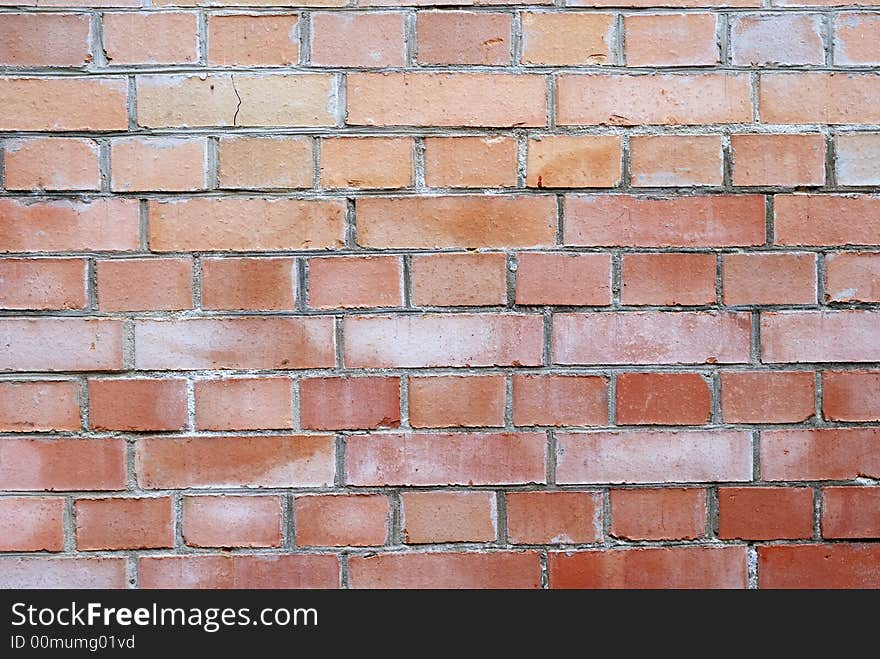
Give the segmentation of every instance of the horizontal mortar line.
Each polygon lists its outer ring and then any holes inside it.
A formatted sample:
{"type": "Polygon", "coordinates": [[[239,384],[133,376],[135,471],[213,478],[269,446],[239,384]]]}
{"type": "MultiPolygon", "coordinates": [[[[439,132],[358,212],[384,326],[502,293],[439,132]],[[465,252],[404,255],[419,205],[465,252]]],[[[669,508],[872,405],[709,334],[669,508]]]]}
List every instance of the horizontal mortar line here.
{"type": "Polygon", "coordinates": [[[218,4],[174,5],[131,7],[97,7],[83,4],[60,6],[32,6],[24,5],[0,7],[0,13],[86,13],[95,11],[106,14],[182,12],[193,12],[203,11],[210,15],[243,14],[304,13],[308,14],[334,12],[375,14],[382,13],[441,11],[465,11],[480,13],[576,13],[599,14],[617,13],[628,14],[694,14],[711,13],[716,15],[733,14],[800,14],[877,13],[877,6],[852,4],[846,5],[761,6],[741,7],[707,5],[700,7],[628,6],[624,4],[604,6],[558,6],[550,4],[517,3],[516,5],[483,3],[477,5],[464,3],[403,5],[329,6],[285,4],[218,4]]]}

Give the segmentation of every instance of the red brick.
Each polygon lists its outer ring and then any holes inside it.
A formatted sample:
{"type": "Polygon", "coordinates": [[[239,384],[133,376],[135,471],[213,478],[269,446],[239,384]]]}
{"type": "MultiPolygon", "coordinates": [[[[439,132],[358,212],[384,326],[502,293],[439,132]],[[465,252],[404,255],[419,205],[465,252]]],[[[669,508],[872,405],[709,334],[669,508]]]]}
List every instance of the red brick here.
{"type": "Polygon", "coordinates": [[[591,246],[668,247],[716,247],[762,245],[765,239],[765,208],[764,197],[759,195],[722,195],[652,198],[621,195],[570,195],[565,198],[564,244],[568,245],[591,246]],[[664,222],[658,222],[657,217],[664,217],[664,222]]]}
{"type": "Polygon", "coordinates": [[[300,381],[300,414],[302,428],[323,430],[342,429],[373,429],[381,427],[397,427],[400,423],[400,383],[398,377],[327,377],[323,378],[307,378],[300,381]]]}
{"type": "Polygon", "coordinates": [[[517,173],[517,144],[515,139],[495,135],[486,137],[428,137],[424,139],[424,164],[426,184],[431,187],[512,187],[516,185],[517,173]]]}
{"type": "Polygon", "coordinates": [[[320,589],[337,588],[339,584],[339,565],[337,556],[326,554],[234,555],[217,555],[175,556],[143,556],[138,559],[139,584],[142,589],[320,589]]]}
{"type": "Polygon", "coordinates": [[[412,296],[413,304],[419,306],[465,306],[504,305],[507,299],[506,276],[507,268],[505,255],[501,253],[467,253],[465,254],[440,254],[414,255],[411,260],[412,296]]]}
{"type": "Polygon", "coordinates": [[[0,308],[7,309],[80,309],[86,306],[86,263],[84,259],[0,259],[0,308]]]}
{"type": "Polygon", "coordinates": [[[332,436],[262,436],[236,437],[146,438],[137,441],[136,466],[138,481],[144,489],[216,487],[326,487],[332,483],[334,475],[334,449],[332,436]]]}
{"type": "Polygon", "coordinates": [[[217,175],[219,187],[230,189],[273,189],[312,188],[314,181],[314,166],[312,141],[309,137],[292,136],[253,137],[249,136],[221,137],[217,148],[217,175]]]}
{"type": "Polygon", "coordinates": [[[619,184],[622,176],[621,161],[621,138],[617,136],[592,136],[546,135],[530,139],[528,144],[526,184],[531,187],[613,187],[619,184]]]}
{"type": "Polygon", "coordinates": [[[350,562],[350,582],[352,588],[461,589],[538,589],[541,584],[541,571],[538,554],[534,552],[443,553],[404,553],[382,554],[366,557],[351,557],[350,562]]]}
{"type": "Polygon", "coordinates": [[[404,66],[404,12],[384,13],[339,12],[327,13],[317,12],[311,15],[312,28],[311,63],[321,66],[350,67],[385,67],[404,66]]]}
{"type": "Polygon", "coordinates": [[[880,302],[880,253],[838,253],[826,255],[826,262],[825,301],[844,302],[880,302]]]}
{"type": "Polygon", "coordinates": [[[611,301],[611,258],[609,254],[533,253],[520,253],[518,257],[516,288],[516,304],[584,305],[608,306],[611,301]]]}
{"type": "Polygon", "coordinates": [[[556,201],[551,195],[538,196],[457,196],[378,198],[358,198],[357,206],[358,244],[368,248],[433,248],[456,247],[478,248],[485,247],[513,248],[518,247],[544,247],[554,244],[556,231],[556,201]]]}
{"type": "Polygon", "coordinates": [[[506,65],[510,63],[512,18],[510,14],[497,13],[452,11],[420,11],[417,16],[418,64],[477,65],[506,65]]]}
{"type": "Polygon", "coordinates": [[[275,496],[222,496],[188,496],[183,499],[183,538],[186,545],[198,547],[278,547],[281,543],[282,498],[275,496]]]}
{"type": "Polygon", "coordinates": [[[174,543],[173,522],[173,503],[171,497],[149,498],[77,499],[76,504],[76,537],[78,550],[135,549],[171,547],[174,543]]]}
{"type": "Polygon", "coordinates": [[[413,183],[413,142],[411,138],[405,137],[379,138],[337,137],[321,139],[321,163],[320,167],[321,185],[328,188],[368,188],[385,189],[410,187],[413,183]]]}
{"type": "Polygon", "coordinates": [[[152,251],[266,251],[333,248],[342,246],[344,231],[344,207],[339,201],[254,198],[195,198],[149,202],[149,244],[152,251]]]}
{"type": "Polygon", "coordinates": [[[851,539],[880,537],[880,487],[870,487],[857,486],[853,487],[823,487],[823,501],[821,527],[823,538],[844,538],[851,539]]]}
{"type": "Polygon", "coordinates": [[[5,154],[5,182],[7,190],[82,190],[97,191],[101,189],[101,176],[98,163],[99,151],[97,143],[92,140],[77,138],[49,137],[51,138],[33,138],[7,141],[4,146],[5,154]]]}
{"type": "Polygon", "coordinates": [[[299,63],[300,29],[297,15],[218,15],[212,14],[207,16],[208,46],[207,56],[209,65],[289,66],[295,66],[299,63]]]}
{"type": "Polygon", "coordinates": [[[89,398],[89,417],[91,429],[99,430],[142,431],[169,431],[185,429],[188,422],[186,381],[181,379],[93,379],[88,382],[89,398]]]}
{"type": "Polygon", "coordinates": [[[804,195],[777,195],[774,202],[776,243],[782,245],[800,245],[831,246],[880,244],[880,197],[865,195],[804,195]],[[848,222],[840,222],[840,217],[848,217],[848,222]]]}
{"type": "Polygon", "coordinates": [[[110,65],[151,64],[182,64],[198,62],[198,37],[197,16],[195,12],[114,12],[103,14],[103,47],[110,65]]]}
{"type": "Polygon", "coordinates": [[[202,138],[176,138],[156,137],[144,138],[135,137],[115,139],[112,143],[110,156],[112,169],[111,186],[113,191],[196,191],[206,189],[206,178],[207,140],[202,138]]]}
{"type": "Polygon", "coordinates": [[[201,271],[202,308],[207,309],[234,310],[292,310],[296,308],[297,271],[296,260],[292,258],[207,258],[202,260],[201,271]]]}
{"type": "Polygon", "coordinates": [[[840,421],[880,421],[880,371],[822,371],[823,393],[823,417],[829,420],[840,421]]]}
{"type": "Polygon", "coordinates": [[[802,487],[755,487],[729,488],[721,487],[718,491],[719,538],[727,539],[765,540],[811,538],[813,533],[813,489],[802,487]]]}
{"type": "Polygon", "coordinates": [[[63,588],[74,589],[118,589],[127,587],[126,562],[125,557],[115,558],[77,558],[15,557],[0,557],[0,588],[9,589],[63,588]]]}
{"type": "Polygon", "coordinates": [[[854,133],[836,136],[836,166],[838,183],[845,186],[856,185],[880,185],[880,139],[880,134],[876,133],[854,133]]]}
{"type": "Polygon", "coordinates": [[[730,37],[731,41],[731,59],[733,64],[739,66],[772,65],[780,64],[787,65],[821,65],[825,63],[823,36],[824,29],[822,17],[818,14],[777,14],[762,15],[739,15],[732,21],[730,37]]]}
{"type": "Polygon", "coordinates": [[[400,485],[422,486],[443,485],[482,485],[544,483],[546,438],[543,433],[491,434],[477,433],[471,434],[455,433],[451,434],[369,435],[356,435],[348,438],[346,454],[348,484],[356,486],[400,485]]]}
{"type": "Polygon", "coordinates": [[[135,363],[137,369],[144,370],[256,369],[287,369],[332,367],[334,363],[333,318],[321,317],[241,317],[224,319],[138,320],[135,324],[135,363]]]}
{"type": "Polygon", "coordinates": [[[874,124],[880,121],[880,78],[872,74],[808,72],[799,72],[795,74],[783,73],[761,73],[758,102],[762,122],[772,124],[874,124]]]}
{"type": "Polygon", "coordinates": [[[616,386],[617,414],[617,423],[623,425],[699,425],[707,423],[711,416],[712,398],[709,383],[703,375],[698,373],[620,373],[617,378],[616,386]]]}
{"type": "Polygon", "coordinates": [[[366,368],[400,367],[465,366],[471,367],[501,365],[533,366],[541,364],[543,329],[543,319],[537,315],[505,314],[427,314],[398,316],[347,316],[344,321],[344,362],[347,367],[366,368]]]}
{"type": "Polygon", "coordinates": [[[90,371],[122,369],[122,322],[118,320],[69,318],[0,318],[0,371],[90,371]]]}
{"type": "Polygon", "coordinates": [[[869,311],[852,310],[831,312],[774,312],[761,315],[762,361],[770,363],[783,362],[880,361],[880,335],[876,331],[880,315],[869,311]]]}
{"type": "Polygon", "coordinates": [[[0,77],[0,98],[5,99],[0,109],[0,131],[103,131],[126,130],[128,125],[126,105],[127,92],[126,81],[122,78],[43,77],[39,78],[15,77],[0,77]]]}
{"type": "Polygon", "coordinates": [[[76,431],[81,429],[80,410],[80,384],[74,381],[29,381],[25,382],[0,382],[0,431],[7,432],[76,431]]]}
{"type": "Polygon", "coordinates": [[[720,186],[723,182],[722,143],[719,135],[635,135],[630,138],[631,168],[632,184],[637,187],[668,186],[720,186]]]}
{"type": "Polygon", "coordinates": [[[101,311],[140,311],[144,310],[165,311],[191,309],[193,305],[193,285],[192,260],[188,258],[138,258],[134,259],[97,260],[97,292],[98,306],[101,311]]]}
{"type": "Polygon", "coordinates": [[[830,429],[801,429],[768,431],[762,432],[760,458],[762,479],[770,481],[820,480],[850,480],[861,477],[880,478],[880,454],[876,449],[880,436],[880,428],[835,428],[830,429]]]}
{"type": "Polygon", "coordinates": [[[403,536],[407,544],[443,543],[452,542],[493,542],[496,537],[496,497],[494,492],[437,491],[435,492],[406,492],[402,494],[403,536]]]}
{"type": "Polygon", "coordinates": [[[706,531],[706,490],[697,488],[672,488],[668,489],[615,489],[610,491],[611,519],[610,534],[615,537],[631,540],[691,540],[703,537],[706,531]]]}
{"type": "Polygon", "coordinates": [[[786,545],[758,547],[758,571],[760,588],[834,589],[880,589],[880,571],[876,570],[880,558],[880,544],[815,544],[811,545],[786,545]]]}
{"type": "Polygon", "coordinates": [[[561,433],[557,435],[557,484],[599,483],[672,483],[750,480],[752,475],[752,450],[748,433],[737,431],[689,431],[667,432],[646,430],[641,431],[579,433],[561,433]]]}
{"type": "Polygon", "coordinates": [[[353,257],[313,258],[308,260],[309,275],[308,284],[309,307],[326,309],[339,308],[392,307],[400,307],[403,301],[402,290],[402,268],[400,258],[393,256],[351,256],[353,257]]]}
{"type": "Polygon", "coordinates": [[[16,491],[116,490],[125,489],[125,442],[118,439],[89,439],[85,438],[69,439],[5,439],[0,439],[0,489],[16,491]]]}
{"type": "Polygon", "coordinates": [[[557,98],[557,123],[561,125],[638,125],[643,124],[666,125],[685,125],[739,123],[752,122],[752,108],[748,75],[739,74],[690,73],[686,74],[639,75],[591,74],[563,74],[558,77],[557,98]]]}
{"type": "Polygon", "coordinates": [[[388,536],[388,524],[390,516],[390,507],[388,497],[378,494],[366,495],[308,495],[296,496],[294,500],[294,512],[297,546],[377,546],[385,544],[388,536]]]}
{"type": "Polygon", "coordinates": [[[491,375],[489,376],[454,376],[408,377],[409,418],[411,425],[416,428],[435,427],[467,427],[504,426],[505,392],[505,377],[491,375]]]}
{"type": "Polygon", "coordinates": [[[599,542],[602,537],[602,501],[601,494],[590,492],[554,491],[536,491],[532,492],[511,492],[506,495],[507,503],[507,525],[509,541],[515,544],[558,544],[599,542]]]}
{"type": "Polygon", "coordinates": [[[815,379],[812,372],[754,371],[750,372],[721,372],[721,403],[725,423],[799,423],[809,419],[815,414],[815,379]]]}
{"type": "Polygon", "coordinates": [[[723,255],[722,280],[723,302],[730,305],[792,304],[816,304],[816,256],[810,253],[741,253],[723,255]]]}
{"type": "Polygon", "coordinates": [[[710,305],[716,302],[716,254],[670,253],[627,253],[622,256],[621,267],[621,302],[627,305],[710,305]]]}
{"type": "MultiPolygon", "coordinates": [[[[544,77],[538,75],[503,73],[352,73],[347,76],[347,115],[349,124],[376,126],[495,126],[500,127],[543,126],[546,121],[544,77]],[[462,98],[469,99],[468,103],[461,103],[462,98]]],[[[4,123],[0,114],[0,129],[4,123]]]]}
{"type": "Polygon", "coordinates": [[[563,313],[554,316],[552,350],[553,362],[557,364],[655,364],[744,363],[749,361],[750,329],[750,314],[740,313],[693,312],[689,313],[661,312],[626,312],[624,313],[582,314],[563,313]]]}
{"type": "Polygon", "coordinates": [[[239,378],[196,381],[194,389],[195,401],[195,428],[206,430],[249,430],[291,428],[293,421],[291,380],[285,378],[261,377],[257,378],[239,378]]]}
{"type": "Polygon", "coordinates": [[[27,497],[0,497],[0,526],[3,530],[3,535],[0,539],[0,551],[62,551],[64,542],[62,522],[65,500],[61,498],[27,497]]]}
{"type": "Polygon", "coordinates": [[[522,28],[522,64],[529,65],[567,66],[606,64],[613,58],[612,52],[615,32],[613,15],[607,14],[564,12],[525,12],[521,14],[522,28]]]}
{"type": "Polygon", "coordinates": [[[549,555],[549,582],[551,588],[559,588],[694,589],[741,589],[747,586],[747,550],[742,546],[724,547],[663,547],[576,552],[554,552],[549,555]]]}
{"type": "Polygon", "coordinates": [[[824,184],[826,175],[825,168],[825,139],[823,134],[785,134],[781,135],[759,134],[739,134],[731,136],[732,157],[734,162],[733,183],[738,186],[812,186],[824,184]]]}
{"type": "Polygon", "coordinates": [[[850,13],[835,14],[834,23],[835,42],[834,47],[834,61],[837,66],[844,65],[875,65],[880,64],[880,17],[876,14],[850,13]]]}
{"type": "Polygon", "coordinates": [[[569,375],[513,375],[513,423],[518,426],[542,425],[555,426],[574,426],[605,425],[608,421],[607,398],[607,381],[604,377],[569,375]]]}
{"type": "Polygon", "coordinates": [[[4,220],[4,230],[0,238],[0,252],[115,251],[139,249],[139,218],[137,201],[126,199],[95,199],[88,203],[70,200],[35,202],[31,199],[0,199],[0,215],[4,220]]]}
{"type": "Polygon", "coordinates": [[[709,13],[690,13],[686,14],[640,14],[624,16],[625,45],[627,66],[695,66],[717,64],[720,60],[719,48],[716,42],[716,15],[709,13]]]}
{"type": "Polygon", "coordinates": [[[84,14],[36,13],[4,13],[0,34],[0,65],[17,67],[53,66],[66,67],[81,67],[91,61],[89,45],[89,16],[84,14]]]}

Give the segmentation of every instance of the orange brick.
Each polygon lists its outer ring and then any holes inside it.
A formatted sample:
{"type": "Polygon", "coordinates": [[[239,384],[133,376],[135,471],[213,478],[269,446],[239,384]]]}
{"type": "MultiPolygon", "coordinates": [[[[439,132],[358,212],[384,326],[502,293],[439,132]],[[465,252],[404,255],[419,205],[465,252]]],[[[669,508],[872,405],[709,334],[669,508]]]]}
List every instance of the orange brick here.
{"type": "Polygon", "coordinates": [[[314,181],[314,168],[311,139],[304,137],[281,136],[277,137],[223,137],[218,142],[218,183],[221,188],[236,189],[270,189],[311,188],[314,181]]]}
{"type": "Polygon", "coordinates": [[[423,64],[471,65],[505,65],[510,63],[511,35],[512,18],[509,14],[497,13],[454,11],[419,11],[417,21],[418,49],[418,63],[423,64]]]}
{"type": "Polygon", "coordinates": [[[511,492],[506,495],[508,539],[515,544],[545,544],[590,543],[599,541],[602,536],[602,511],[601,494],[589,492],[549,491],[535,491],[533,492],[511,492]]]}
{"type": "Polygon", "coordinates": [[[89,398],[89,417],[91,429],[99,430],[142,431],[170,431],[184,429],[187,424],[187,404],[186,381],[182,379],[93,379],[88,382],[89,398]]]}
{"type": "Polygon", "coordinates": [[[721,487],[718,491],[719,538],[728,539],[734,538],[756,540],[811,538],[813,531],[813,494],[811,488],[799,487],[766,487],[732,488],[721,487]]]}
{"type": "Polygon", "coordinates": [[[103,131],[126,130],[128,125],[127,112],[127,85],[123,78],[113,78],[45,77],[41,78],[11,77],[0,77],[0,96],[4,101],[0,108],[0,131],[103,131]]]}
{"type": "Polygon", "coordinates": [[[122,324],[121,320],[76,318],[6,318],[0,318],[0,371],[101,371],[122,369],[122,324]]]}
{"type": "Polygon", "coordinates": [[[880,64],[880,17],[876,14],[846,13],[836,14],[834,28],[835,39],[834,48],[834,61],[836,65],[875,65],[880,64]]]}
{"type": "Polygon", "coordinates": [[[84,14],[36,13],[4,13],[0,33],[0,65],[25,67],[38,66],[81,67],[92,60],[89,45],[89,16],[84,14]]]}
{"type": "Polygon", "coordinates": [[[173,546],[173,506],[171,497],[157,497],[155,498],[133,498],[77,499],[76,504],[76,529],[77,549],[84,550],[164,548],[173,546]]]}
{"type": "Polygon", "coordinates": [[[610,534],[615,537],[631,540],[691,540],[704,537],[706,532],[706,490],[698,488],[671,488],[667,489],[612,489],[610,493],[611,517],[610,534]]]}
{"type": "Polygon", "coordinates": [[[208,41],[208,64],[214,65],[279,66],[287,66],[296,65],[299,60],[299,28],[297,15],[212,15],[207,17],[208,41]]]}
{"type": "Polygon", "coordinates": [[[801,480],[852,480],[856,478],[876,478],[880,473],[880,463],[874,450],[879,435],[877,428],[829,428],[825,429],[800,429],[767,431],[762,434],[761,447],[762,477],[766,480],[782,481],[801,480]]]}
{"type": "Polygon", "coordinates": [[[522,63],[528,65],[555,66],[594,64],[606,64],[611,60],[614,35],[614,16],[609,14],[575,13],[533,13],[522,13],[523,42],[522,47],[522,63]]]}
{"type": "Polygon", "coordinates": [[[809,253],[743,253],[741,254],[724,254],[722,266],[722,280],[723,300],[725,304],[816,304],[816,260],[814,255],[809,253]]]}
{"type": "Polygon", "coordinates": [[[516,273],[516,303],[528,305],[586,305],[608,306],[611,301],[611,258],[609,254],[538,253],[523,252],[518,255],[518,265],[516,273]]]}
{"type": "Polygon", "coordinates": [[[513,423],[518,426],[543,425],[558,426],[605,425],[608,419],[607,398],[607,382],[605,378],[590,376],[543,375],[515,375],[513,379],[513,423]]]}
{"type": "Polygon", "coordinates": [[[761,185],[791,186],[808,185],[822,185],[825,181],[825,140],[822,134],[784,135],[748,134],[738,134],[731,137],[732,156],[734,161],[733,183],[738,186],[761,185]]]}
{"type": "Polygon", "coordinates": [[[360,67],[379,67],[404,66],[404,14],[399,12],[385,13],[368,13],[342,12],[324,13],[318,12],[311,15],[312,29],[311,63],[323,66],[360,67]]]}
{"type": "MultiPolygon", "coordinates": [[[[347,95],[348,123],[352,125],[389,126],[403,125],[414,126],[542,126],[546,124],[545,85],[543,76],[505,73],[419,73],[350,73],[347,78],[347,95]],[[469,99],[468,103],[461,103],[462,98],[469,99]]],[[[0,128],[4,124],[0,114],[0,128]]]]}
{"type": "Polygon", "coordinates": [[[62,521],[65,502],[63,498],[25,497],[3,497],[0,501],[0,527],[4,532],[0,540],[0,551],[62,551],[64,542],[62,521]]]}
{"type": "Polygon", "coordinates": [[[101,260],[97,261],[97,284],[98,306],[103,311],[180,310],[193,308],[192,293],[192,261],[188,258],[145,258],[139,259],[101,260]]]}
{"type": "Polygon", "coordinates": [[[435,377],[412,377],[408,378],[409,396],[409,412],[410,422],[413,427],[463,427],[504,426],[505,380],[503,376],[437,376],[435,377]]]}
{"type": "Polygon", "coordinates": [[[329,377],[325,378],[306,378],[300,381],[300,417],[303,428],[324,430],[347,429],[372,429],[382,427],[398,427],[400,422],[400,383],[397,377],[329,377]]]}
{"type": "Polygon", "coordinates": [[[826,262],[825,301],[848,302],[852,301],[871,302],[880,302],[880,253],[844,253],[826,255],[826,262]]]}
{"type": "Polygon", "coordinates": [[[621,299],[624,304],[633,305],[697,305],[714,304],[716,299],[715,284],[716,258],[714,254],[694,254],[680,253],[648,254],[628,253],[623,255],[622,264],[622,282],[621,299]]]}
{"type": "Polygon", "coordinates": [[[527,168],[527,185],[531,187],[613,187],[621,181],[621,139],[616,136],[581,136],[549,135],[531,139],[528,145],[527,168]]]}
{"type": "Polygon", "coordinates": [[[823,391],[823,415],[825,419],[840,421],[871,421],[880,420],[880,371],[822,371],[823,391]]]}
{"type": "Polygon", "coordinates": [[[198,37],[197,14],[193,12],[153,12],[147,13],[114,12],[103,14],[103,45],[110,65],[149,64],[177,64],[194,63],[198,61],[198,37]]]}
{"type": "Polygon", "coordinates": [[[425,178],[426,184],[431,187],[511,187],[516,184],[517,172],[517,145],[514,139],[498,136],[489,137],[429,137],[424,140],[425,151],[424,156],[425,178]]]}
{"type": "Polygon", "coordinates": [[[294,512],[296,536],[296,545],[301,546],[376,546],[385,544],[388,534],[388,522],[390,515],[390,506],[387,496],[376,494],[368,495],[310,495],[296,496],[294,500],[294,512]]]}
{"type": "Polygon", "coordinates": [[[413,148],[411,138],[342,138],[326,138],[321,140],[321,185],[328,188],[398,188],[411,186],[413,182],[413,148]]]}
{"type": "Polygon", "coordinates": [[[412,303],[418,306],[466,306],[499,305],[504,304],[507,298],[506,283],[506,259],[503,253],[488,253],[484,254],[437,254],[412,256],[411,265],[412,289],[412,303]]]}
{"type": "Polygon", "coordinates": [[[879,315],[869,310],[843,310],[824,312],[768,312],[761,315],[762,362],[767,363],[789,362],[880,361],[880,348],[874,331],[879,315]]]}
{"type": "Polygon", "coordinates": [[[824,30],[821,14],[768,14],[766,15],[739,15],[732,21],[730,37],[731,41],[731,60],[734,65],[744,66],[784,64],[789,65],[825,64],[825,55],[822,35],[824,30]]]}
{"type": "Polygon", "coordinates": [[[723,417],[726,423],[797,423],[807,420],[815,414],[815,379],[812,372],[753,371],[755,372],[722,372],[721,377],[721,401],[723,417]]]}
{"type": "Polygon", "coordinates": [[[113,191],[177,191],[200,190],[205,188],[205,167],[207,140],[198,138],[121,138],[113,141],[111,149],[112,187],[113,191]]]}
{"type": "Polygon", "coordinates": [[[278,547],[281,543],[282,498],[275,496],[223,496],[188,496],[183,499],[183,538],[186,545],[198,547],[278,547]]]}
{"type": "Polygon", "coordinates": [[[351,257],[313,258],[308,261],[309,272],[308,301],[310,307],[323,308],[397,307],[402,304],[401,278],[402,274],[400,259],[393,256],[377,256],[373,257],[351,257]]]}
{"type": "Polygon", "coordinates": [[[125,440],[116,438],[91,439],[87,438],[11,439],[5,438],[0,443],[0,489],[21,491],[112,490],[125,490],[126,476],[125,440]],[[41,469],[28,469],[26,465],[42,465],[41,469]]]}
{"type": "Polygon", "coordinates": [[[54,138],[36,138],[7,141],[4,146],[5,152],[5,176],[6,188],[11,190],[101,190],[101,178],[98,162],[99,149],[95,141],[79,138],[54,138]]]}
{"type": "Polygon", "coordinates": [[[880,197],[867,195],[799,194],[795,195],[775,195],[774,200],[775,228],[775,243],[781,245],[877,245],[877,229],[880,224],[880,197]],[[840,217],[848,217],[848,222],[839,222],[840,217]]]}
{"type": "Polygon", "coordinates": [[[710,420],[712,399],[709,383],[703,375],[696,373],[620,373],[617,378],[616,388],[617,406],[617,423],[623,425],[644,424],[655,425],[694,425],[705,424],[710,420]]]}
{"type": "Polygon", "coordinates": [[[465,552],[397,553],[352,557],[350,561],[351,588],[466,589],[485,589],[489,588],[506,589],[539,588],[541,583],[541,570],[538,552],[465,552]]]}
{"type": "Polygon", "coordinates": [[[81,309],[86,306],[86,262],[82,259],[5,259],[0,259],[0,309],[81,309]]]}
{"type": "Polygon", "coordinates": [[[25,382],[0,382],[0,431],[7,432],[76,431],[81,429],[80,410],[80,384],[74,381],[29,381],[25,382]]]}
{"type": "Polygon", "coordinates": [[[495,492],[406,492],[401,495],[402,505],[404,542],[408,544],[442,543],[447,542],[490,542],[496,538],[495,509],[495,492]]]}
{"type": "Polygon", "coordinates": [[[759,105],[762,122],[782,124],[825,123],[830,124],[874,124],[880,122],[880,78],[872,74],[850,74],[812,72],[792,73],[765,73],[761,75],[759,90],[759,105]]]}
{"type": "Polygon", "coordinates": [[[207,258],[202,261],[201,285],[202,289],[202,309],[238,310],[248,309],[259,310],[293,310],[296,306],[297,272],[296,258],[255,258],[207,258]]]}
{"type": "Polygon", "coordinates": [[[720,55],[716,38],[716,15],[708,13],[691,13],[687,14],[646,14],[628,15],[624,17],[626,66],[669,66],[712,65],[718,63],[720,55]]]}
{"type": "Polygon", "coordinates": [[[195,403],[195,424],[198,429],[211,430],[250,430],[291,428],[293,423],[291,381],[286,378],[228,378],[220,380],[197,380],[194,387],[195,403]]]}
{"type": "Polygon", "coordinates": [[[723,183],[722,147],[720,136],[711,135],[683,136],[651,136],[645,135],[630,137],[632,184],[637,187],[666,186],[717,186],[723,183]]]}

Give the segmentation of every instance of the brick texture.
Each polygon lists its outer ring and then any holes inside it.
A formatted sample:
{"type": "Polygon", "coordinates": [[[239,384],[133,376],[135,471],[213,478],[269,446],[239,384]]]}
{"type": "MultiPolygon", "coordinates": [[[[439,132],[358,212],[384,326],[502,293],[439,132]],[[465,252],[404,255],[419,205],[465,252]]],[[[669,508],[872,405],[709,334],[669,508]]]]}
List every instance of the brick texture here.
{"type": "Polygon", "coordinates": [[[880,15],[877,2],[726,0],[405,1],[133,0],[0,0],[0,587],[287,588],[639,588],[880,587],[880,127],[880,15]]]}

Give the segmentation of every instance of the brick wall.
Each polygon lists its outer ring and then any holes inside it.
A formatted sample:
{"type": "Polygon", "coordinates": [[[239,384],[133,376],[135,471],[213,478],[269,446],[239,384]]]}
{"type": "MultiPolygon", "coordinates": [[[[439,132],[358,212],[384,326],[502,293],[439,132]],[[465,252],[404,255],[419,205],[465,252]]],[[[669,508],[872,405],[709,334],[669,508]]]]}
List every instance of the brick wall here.
{"type": "Polygon", "coordinates": [[[465,6],[386,0],[220,1],[0,0],[0,542],[0,586],[483,587],[880,587],[880,195],[880,0],[839,8],[834,0],[606,0],[465,6]]]}

